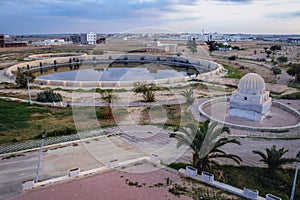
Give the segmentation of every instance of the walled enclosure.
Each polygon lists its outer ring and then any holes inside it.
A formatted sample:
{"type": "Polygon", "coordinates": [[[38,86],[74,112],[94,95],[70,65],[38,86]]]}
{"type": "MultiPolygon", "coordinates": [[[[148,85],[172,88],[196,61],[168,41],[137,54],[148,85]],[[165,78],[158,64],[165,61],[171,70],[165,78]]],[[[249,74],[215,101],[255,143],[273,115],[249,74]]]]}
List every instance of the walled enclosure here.
{"type": "MultiPolygon", "coordinates": [[[[195,78],[202,78],[215,75],[218,75],[224,71],[223,66],[217,63],[210,61],[199,59],[179,57],[170,57],[169,60],[159,60],[159,56],[147,55],[136,55],[113,54],[109,55],[86,55],[78,56],[75,58],[78,58],[80,63],[99,63],[108,65],[112,63],[117,61],[123,63],[137,62],[142,63],[157,63],[173,65],[185,67],[194,67],[197,69],[208,71],[209,72],[201,73],[196,77],[196,75],[189,76],[154,80],[144,81],[143,82],[144,83],[160,85],[161,84],[173,84],[186,82],[195,78]]],[[[41,80],[37,79],[34,83],[40,85],[45,85],[63,87],[103,87],[101,88],[110,87],[132,87],[136,82],[140,82],[142,81],[73,81],[51,80],[41,80]]],[[[69,60],[75,57],[55,57],[56,58],[52,58],[28,62],[15,65],[5,70],[5,74],[7,77],[14,78],[17,71],[20,70],[22,73],[28,70],[38,70],[41,65],[46,68],[50,68],[54,66],[54,61],[59,65],[65,65],[69,64],[69,60]]]]}

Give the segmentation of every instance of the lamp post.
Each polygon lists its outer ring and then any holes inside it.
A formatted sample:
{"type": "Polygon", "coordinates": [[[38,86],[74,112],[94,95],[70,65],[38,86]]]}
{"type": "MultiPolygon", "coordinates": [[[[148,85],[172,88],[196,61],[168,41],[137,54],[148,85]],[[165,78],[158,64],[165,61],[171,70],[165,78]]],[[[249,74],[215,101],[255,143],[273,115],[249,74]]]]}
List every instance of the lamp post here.
{"type": "Polygon", "coordinates": [[[290,200],[294,200],[295,187],[296,187],[297,178],[299,166],[300,152],[300,150],[296,156],[296,159],[298,159],[296,165],[295,174],[293,184],[291,195],[290,200]]]}
{"type": "Polygon", "coordinates": [[[29,103],[32,104],[31,98],[30,87],[29,78],[30,77],[26,76],[27,81],[27,85],[29,98],[29,103]]]}
{"type": "Polygon", "coordinates": [[[194,102],[194,83],[196,79],[194,78],[192,78],[192,102],[194,102]]]}
{"type": "Polygon", "coordinates": [[[39,172],[41,164],[43,150],[44,140],[46,137],[47,133],[45,129],[44,129],[41,140],[40,152],[39,157],[37,170],[36,172],[35,183],[37,183],[39,179],[39,172]]]}

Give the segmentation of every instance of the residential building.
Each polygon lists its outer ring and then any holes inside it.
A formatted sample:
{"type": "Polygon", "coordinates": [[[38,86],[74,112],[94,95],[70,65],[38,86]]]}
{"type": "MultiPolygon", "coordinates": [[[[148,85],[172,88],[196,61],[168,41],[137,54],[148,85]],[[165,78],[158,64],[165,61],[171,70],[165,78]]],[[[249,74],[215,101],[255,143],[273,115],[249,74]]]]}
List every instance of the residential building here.
{"type": "Polygon", "coordinates": [[[95,45],[97,41],[97,37],[96,33],[91,32],[89,33],[81,34],[80,37],[80,43],[84,45],[95,45]]]}

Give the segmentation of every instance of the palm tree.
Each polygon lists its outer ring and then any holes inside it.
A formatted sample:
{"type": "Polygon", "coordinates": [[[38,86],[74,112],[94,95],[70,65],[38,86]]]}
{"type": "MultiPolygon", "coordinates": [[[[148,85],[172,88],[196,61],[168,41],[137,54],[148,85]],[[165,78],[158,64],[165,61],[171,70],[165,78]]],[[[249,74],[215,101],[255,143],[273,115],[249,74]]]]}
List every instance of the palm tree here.
{"type": "Polygon", "coordinates": [[[181,95],[187,99],[186,102],[188,104],[192,104],[194,101],[193,93],[193,89],[191,87],[191,89],[183,91],[181,94],[181,95]]]}
{"type": "Polygon", "coordinates": [[[137,83],[134,88],[133,91],[136,93],[142,93],[143,95],[143,99],[144,97],[145,102],[154,102],[155,100],[155,93],[153,92],[155,88],[155,85],[153,84],[145,84],[137,83]]]}
{"type": "Polygon", "coordinates": [[[228,127],[220,127],[216,121],[211,123],[208,119],[203,125],[196,126],[195,124],[188,124],[185,128],[181,128],[178,133],[175,137],[178,141],[177,148],[183,145],[189,146],[193,151],[193,157],[192,162],[193,166],[197,168],[200,171],[210,171],[211,167],[211,164],[217,164],[214,159],[221,158],[227,158],[233,160],[238,164],[243,160],[237,156],[232,154],[228,154],[219,148],[225,145],[231,143],[235,144],[240,145],[240,142],[235,139],[222,138],[218,138],[218,136],[225,132],[229,133],[230,131],[228,127]]]}
{"type": "Polygon", "coordinates": [[[282,165],[294,162],[296,161],[296,159],[290,158],[283,158],[283,155],[289,151],[289,149],[284,149],[284,147],[280,149],[276,149],[276,147],[274,144],[271,148],[267,148],[265,149],[266,153],[265,155],[263,152],[254,150],[253,152],[254,154],[258,154],[262,159],[259,161],[267,164],[270,172],[274,172],[275,170],[276,169],[281,167],[282,165]]]}

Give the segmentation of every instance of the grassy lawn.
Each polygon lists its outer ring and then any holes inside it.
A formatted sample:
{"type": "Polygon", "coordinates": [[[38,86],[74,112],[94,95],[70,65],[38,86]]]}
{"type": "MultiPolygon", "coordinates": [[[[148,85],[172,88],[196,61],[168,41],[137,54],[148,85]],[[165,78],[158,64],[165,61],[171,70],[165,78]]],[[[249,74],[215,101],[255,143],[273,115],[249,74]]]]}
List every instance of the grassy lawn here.
{"type": "Polygon", "coordinates": [[[194,119],[191,114],[186,111],[188,106],[184,104],[176,104],[174,105],[169,105],[157,106],[145,107],[141,114],[141,119],[139,123],[139,124],[148,125],[148,124],[163,127],[164,129],[177,130],[181,126],[186,124],[190,122],[194,119]]]}
{"type": "MultiPolygon", "coordinates": [[[[95,129],[118,125],[119,122],[131,116],[127,108],[123,107],[114,107],[112,112],[113,112],[111,117],[107,116],[108,107],[77,107],[72,109],[71,107],[63,108],[57,108],[35,105],[30,105],[27,103],[8,101],[0,98],[0,143],[15,142],[39,138],[44,129],[46,129],[48,137],[53,136],[76,134],[77,130],[80,131],[95,129]],[[75,126],[74,119],[76,122],[76,128],[75,126]],[[117,120],[113,119],[117,116],[117,120]]],[[[186,112],[187,105],[169,105],[145,107],[141,112],[141,121],[137,122],[140,124],[148,124],[160,126],[166,128],[177,129],[182,123],[186,123],[192,120],[190,114],[186,112]]]]}
{"type": "MultiPolygon", "coordinates": [[[[15,142],[37,138],[45,128],[47,131],[49,136],[62,135],[67,135],[76,133],[76,130],[73,117],[73,112],[72,108],[55,108],[36,105],[30,105],[27,103],[7,101],[0,98],[0,143],[15,142]]],[[[76,118],[84,119],[80,121],[80,129],[84,130],[88,130],[100,127],[116,125],[113,119],[106,119],[103,115],[105,108],[79,107],[80,112],[76,118]],[[91,119],[96,119],[96,123],[90,123],[91,119]]],[[[122,111],[117,113],[122,114],[122,111]]]]}
{"type": "MultiPolygon", "coordinates": [[[[284,199],[288,200],[290,195],[293,182],[294,174],[295,171],[292,169],[280,169],[271,174],[267,170],[263,168],[242,166],[238,167],[230,166],[222,166],[218,169],[224,171],[225,176],[223,181],[233,186],[241,188],[246,187],[251,189],[255,189],[259,191],[260,196],[264,196],[269,193],[276,195],[284,199]]],[[[300,185],[298,180],[298,182],[295,193],[295,199],[300,199],[300,185]]]]}
{"type": "Polygon", "coordinates": [[[286,94],[288,95],[282,95],[277,98],[281,99],[286,99],[295,100],[299,100],[300,98],[300,92],[295,92],[297,93],[286,94]]]}
{"type": "MultiPolygon", "coordinates": [[[[285,200],[288,200],[291,192],[295,170],[293,169],[279,169],[274,172],[276,173],[270,173],[267,169],[263,168],[256,167],[242,166],[234,166],[225,165],[221,166],[214,166],[211,172],[215,175],[215,179],[221,182],[226,183],[235,187],[242,189],[245,187],[250,189],[259,190],[259,195],[265,197],[266,194],[272,194],[280,197],[285,200]]],[[[184,168],[190,164],[184,163],[172,163],[167,166],[176,169],[184,168]]],[[[295,192],[295,199],[300,199],[300,183],[298,180],[295,192]]]]}
{"type": "Polygon", "coordinates": [[[228,72],[228,74],[224,77],[227,78],[240,79],[242,78],[244,74],[239,70],[231,66],[225,65],[223,65],[226,70],[227,68],[228,72]]]}

